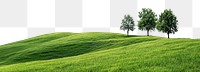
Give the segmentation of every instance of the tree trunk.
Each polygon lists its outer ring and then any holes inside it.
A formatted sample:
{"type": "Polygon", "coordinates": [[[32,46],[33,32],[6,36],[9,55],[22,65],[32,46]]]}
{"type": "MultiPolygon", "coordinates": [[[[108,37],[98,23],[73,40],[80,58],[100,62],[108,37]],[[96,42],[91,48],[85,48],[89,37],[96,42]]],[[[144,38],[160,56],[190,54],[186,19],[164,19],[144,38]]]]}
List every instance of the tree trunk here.
{"type": "Polygon", "coordinates": [[[147,36],[149,36],[149,30],[147,30],[147,36]]]}
{"type": "Polygon", "coordinates": [[[127,31],[127,36],[129,36],[129,28],[127,31]]]}
{"type": "Polygon", "coordinates": [[[168,40],[169,38],[169,32],[167,34],[168,36],[168,40]]]}

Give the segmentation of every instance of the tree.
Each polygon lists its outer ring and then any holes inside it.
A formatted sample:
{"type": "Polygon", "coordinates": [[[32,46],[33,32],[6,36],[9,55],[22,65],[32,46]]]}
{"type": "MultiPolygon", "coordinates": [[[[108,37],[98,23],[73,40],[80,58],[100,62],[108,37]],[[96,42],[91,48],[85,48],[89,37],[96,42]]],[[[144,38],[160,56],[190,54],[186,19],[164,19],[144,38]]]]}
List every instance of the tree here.
{"type": "Polygon", "coordinates": [[[178,22],[178,21],[176,17],[171,10],[171,9],[168,10],[167,8],[166,11],[165,9],[163,13],[161,13],[161,16],[160,14],[159,18],[158,22],[156,26],[157,30],[163,32],[163,33],[167,33],[168,37],[169,40],[169,34],[173,33],[174,35],[176,31],[177,33],[178,29],[178,26],[177,28],[178,22]]]}
{"type": "Polygon", "coordinates": [[[155,27],[157,23],[156,24],[157,20],[157,15],[151,10],[153,9],[147,8],[143,8],[141,12],[139,12],[139,15],[138,15],[140,19],[138,22],[138,26],[139,30],[143,30],[141,31],[146,30],[147,32],[147,36],[149,36],[149,31],[151,30],[155,30],[155,27]]]}
{"type": "Polygon", "coordinates": [[[136,28],[133,27],[135,26],[133,18],[129,15],[125,15],[123,20],[122,21],[121,25],[122,24],[120,27],[120,29],[124,31],[127,30],[127,36],[129,36],[129,30],[132,31],[136,28]]]}

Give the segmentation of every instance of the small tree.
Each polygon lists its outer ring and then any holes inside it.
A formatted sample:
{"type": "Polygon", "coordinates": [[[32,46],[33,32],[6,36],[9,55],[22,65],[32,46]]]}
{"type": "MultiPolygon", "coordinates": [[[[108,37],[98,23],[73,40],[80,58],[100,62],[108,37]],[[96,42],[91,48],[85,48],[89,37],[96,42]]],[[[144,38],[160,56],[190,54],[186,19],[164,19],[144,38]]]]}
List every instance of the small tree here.
{"type": "Polygon", "coordinates": [[[178,29],[178,26],[177,28],[178,22],[178,21],[176,17],[171,10],[172,9],[166,10],[168,9],[164,10],[163,14],[162,12],[161,15],[160,14],[159,18],[158,22],[156,26],[157,30],[163,32],[163,33],[167,33],[169,39],[169,34],[173,33],[174,35],[176,31],[177,33],[178,29]]]}
{"type": "Polygon", "coordinates": [[[123,20],[122,21],[121,25],[122,24],[120,27],[120,29],[124,31],[127,30],[127,36],[129,36],[129,30],[132,31],[136,28],[133,27],[135,26],[133,18],[129,15],[125,15],[123,20]]]}
{"type": "Polygon", "coordinates": [[[143,8],[141,12],[139,12],[139,15],[138,15],[140,19],[138,22],[138,26],[139,30],[143,30],[141,31],[146,30],[147,32],[147,36],[149,36],[149,31],[151,30],[155,30],[155,27],[157,23],[156,24],[157,19],[156,15],[157,16],[152,10],[153,9],[147,8],[143,8]]]}

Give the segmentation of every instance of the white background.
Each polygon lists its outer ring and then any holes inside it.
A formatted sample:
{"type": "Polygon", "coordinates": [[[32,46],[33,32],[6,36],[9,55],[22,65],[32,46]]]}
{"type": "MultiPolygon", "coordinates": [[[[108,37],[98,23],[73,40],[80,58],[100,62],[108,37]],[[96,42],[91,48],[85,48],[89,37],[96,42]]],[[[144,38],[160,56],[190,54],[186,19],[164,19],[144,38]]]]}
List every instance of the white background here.
{"type": "MultiPolygon", "coordinates": [[[[55,16],[56,12],[55,5],[56,0],[27,0],[27,21],[23,21],[27,23],[27,27],[1,27],[0,30],[0,45],[20,40],[27,39],[28,37],[32,37],[43,34],[47,33],[58,32],[78,32],[76,33],[85,32],[91,32],[95,31],[100,32],[110,32],[123,33],[127,33],[125,32],[120,30],[119,27],[111,27],[110,23],[111,23],[110,19],[111,17],[110,10],[112,10],[110,4],[111,6],[111,2],[110,0],[82,0],[82,6],[80,9],[82,10],[81,14],[79,14],[82,20],[81,21],[82,25],[79,27],[80,26],[74,27],[56,27],[55,22],[55,16]]],[[[179,27],[179,32],[178,32],[174,35],[170,35],[171,37],[176,38],[200,38],[200,32],[196,31],[200,29],[200,24],[199,20],[200,14],[200,0],[192,0],[192,23],[192,27],[179,27]]],[[[142,8],[151,8],[156,14],[160,14],[166,7],[165,8],[166,5],[165,0],[137,0],[137,11],[141,11],[142,8]]],[[[130,33],[131,34],[135,34],[146,35],[146,31],[143,31],[137,30],[137,26],[135,31],[130,33]]],[[[166,34],[155,31],[156,32],[152,32],[149,34],[156,36],[161,36],[166,37],[166,34]]],[[[122,15],[126,15],[122,13],[131,13],[129,12],[133,10],[128,11],[127,9],[127,12],[122,12],[118,14],[122,15]]],[[[135,22],[137,23],[138,18],[134,18],[135,22]]],[[[122,3],[123,4],[121,5],[126,4],[126,2],[122,3]]],[[[77,20],[73,20],[70,22],[72,22],[77,20]]],[[[72,8],[70,7],[65,7],[68,8],[72,8]]],[[[74,12],[75,13],[80,13],[78,12],[74,12]]],[[[17,18],[21,18],[19,17],[14,17],[17,18]]],[[[76,7],[74,8],[78,8],[80,7],[76,7]]],[[[111,1],[113,2],[115,2],[116,1],[111,1]]],[[[79,0],[76,1],[79,2],[79,0]]],[[[129,3],[127,3],[127,4],[131,4],[129,3]]],[[[72,12],[70,12],[70,13],[74,13],[72,12]]],[[[4,24],[0,25],[3,26],[3,25],[4,24]]],[[[15,24],[12,25],[15,26],[15,24]]],[[[0,17],[3,18],[5,17],[0,17]]],[[[76,18],[71,18],[74,19],[76,18]]]]}

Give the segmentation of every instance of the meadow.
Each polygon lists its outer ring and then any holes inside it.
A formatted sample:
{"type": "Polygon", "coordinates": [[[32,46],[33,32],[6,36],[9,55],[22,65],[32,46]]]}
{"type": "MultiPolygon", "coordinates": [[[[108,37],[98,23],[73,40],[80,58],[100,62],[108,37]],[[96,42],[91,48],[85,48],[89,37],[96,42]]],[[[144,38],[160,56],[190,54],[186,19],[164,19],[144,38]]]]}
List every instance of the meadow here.
{"type": "Polygon", "coordinates": [[[127,36],[123,34],[116,33],[100,32],[74,33],[61,32],[55,33],[47,34],[15,42],[0,46],[0,72],[145,72],[143,71],[156,72],[199,72],[200,70],[200,39],[196,39],[176,38],[169,39],[161,37],[149,36],[141,36],[137,35],[127,36]]]}

